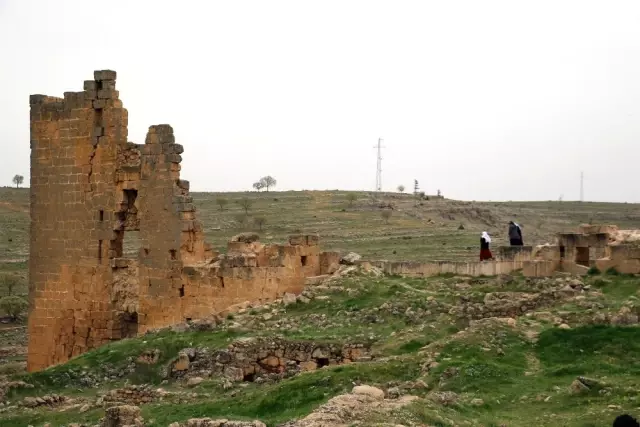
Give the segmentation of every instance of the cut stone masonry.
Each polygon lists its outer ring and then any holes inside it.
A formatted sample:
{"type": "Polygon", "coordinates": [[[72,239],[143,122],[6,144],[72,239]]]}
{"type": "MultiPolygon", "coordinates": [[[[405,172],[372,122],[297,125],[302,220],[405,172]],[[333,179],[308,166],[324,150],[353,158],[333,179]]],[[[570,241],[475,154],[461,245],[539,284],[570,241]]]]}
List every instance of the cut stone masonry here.
{"type": "Polygon", "coordinates": [[[176,143],[172,127],[166,124],[150,126],[144,144],[128,142],[128,115],[116,89],[116,71],[94,71],[94,80],[84,81],[84,92],[65,92],[64,98],[30,95],[31,155],[31,222],[29,266],[30,288],[28,371],[35,371],[60,363],[109,342],[189,320],[203,318],[243,301],[264,302],[273,300],[288,292],[299,293],[303,287],[305,278],[334,272],[339,260],[339,254],[319,251],[317,236],[294,236],[284,245],[263,245],[258,242],[229,242],[228,255],[220,255],[206,242],[189,189],[189,182],[180,178],[182,145],[176,143]],[[124,252],[125,235],[134,232],[139,232],[140,247],[136,257],[128,258],[124,252]]]}

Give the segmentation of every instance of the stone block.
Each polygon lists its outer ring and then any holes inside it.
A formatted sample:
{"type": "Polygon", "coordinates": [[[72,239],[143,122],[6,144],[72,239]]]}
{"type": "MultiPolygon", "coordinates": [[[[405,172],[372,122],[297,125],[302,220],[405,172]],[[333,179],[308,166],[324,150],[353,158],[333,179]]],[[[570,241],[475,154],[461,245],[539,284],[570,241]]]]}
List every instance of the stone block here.
{"type": "Polygon", "coordinates": [[[97,91],[98,89],[98,85],[96,81],[92,80],[86,80],[85,82],[84,80],[84,85],[83,87],[85,91],[97,91]]]}
{"type": "Polygon", "coordinates": [[[99,90],[98,91],[98,99],[104,100],[111,99],[118,99],[120,93],[116,90],[110,89],[101,89],[99,90]]]}
{"type": "Polygon", "coordinates": [[[94,80],[98,81],[107,80],[116,80],[117,75],[116,71],[110,70],[97,70],[95,71],[94,72],[94,80]]]}

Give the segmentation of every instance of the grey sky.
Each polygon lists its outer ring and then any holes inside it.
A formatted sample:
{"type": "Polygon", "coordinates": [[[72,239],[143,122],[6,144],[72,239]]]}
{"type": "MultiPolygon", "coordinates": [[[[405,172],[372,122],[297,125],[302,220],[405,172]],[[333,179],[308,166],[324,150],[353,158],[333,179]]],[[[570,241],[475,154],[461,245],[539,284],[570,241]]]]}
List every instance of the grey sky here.
{"type": "Polygon", "coordinates": [[[409,189],[415,177],[429,194],[440,188],[447,197],[471,200],[521,200],[578,199],[580,170],[585,171],[585,198],[604,201],[640,201],[640,192],[635,174],[640,152],[640,8],[638,0],[470,1],[348,1],[264,1],[90,1],[0,0],[0,94],[1,184],[9,184],[14,173],[23,173],[28,183],[29,155],[28,94],[37,93],[59,96],[65,91],[79,91],[95,69],[115,69],[118,73],[118,88],[129,114],[129,140],[142,144],[148,125],[166,123],[173,125],[178,142],[185,146],[182,175],[197,190],[246,190],[261,176],[271,173],[278,181],[278,189],[374,189],[377,141],[384,137],[383,186],[388,191],[403,183],[409,189]]]}

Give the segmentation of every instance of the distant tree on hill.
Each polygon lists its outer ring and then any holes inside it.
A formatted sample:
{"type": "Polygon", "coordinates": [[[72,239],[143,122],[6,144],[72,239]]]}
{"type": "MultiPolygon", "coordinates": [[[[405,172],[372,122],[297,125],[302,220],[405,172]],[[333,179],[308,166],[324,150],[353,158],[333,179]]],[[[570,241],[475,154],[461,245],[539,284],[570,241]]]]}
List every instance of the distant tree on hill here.
{"type": "Polygon", "coordinates": [[[265,217],[261,216],[254,218],[254,224],[258,227],[261,232],[263,228],[263,227],[266,223],[267,222],[265,217]]]}
{"type": "Polygon", "coordinates": [[[223,197],[219,197],[216,199],[216,203],[219,205],[220,211],[223,211],[226,205],[228,205],[229,201],[225,198],[223,197]]]}
{"type": "Polygon", "coordinates": [[[386,224],[388,224],[390,219],[392,215],[392,210],[390,209],[384,209],[383,211],[382,209],[381,215],[386,224]]]}
{"type": "Polygon", "coordinates": [[[252,206],[253,202],[249,199],[245,197],[241,199],[236,202],[243,210],[244,208],[245,214],[249,215],[248,214],[248,213],[252,206]]]}
{"type": "Polygon", "coordinates": [[[349,204],[349,207],[353,207],[354,202],[356,201],[358,197],[357,194],[353,193],[350,193],[346,195],[347,200],[349,204]]]}
{"type": "Polygon", "coordinates": [[[13,178],[12,181],[15,185],[16,183],[16,188],[17,188],[23,183],[24,179],[25,178],[21,175],[16,174],[13,178]]]}
{"type": "Polygon", "coordinates": [[[405,186],[403,185],[399,185],[397,188],[398,192],[403,193],[405,190],[405,186]]]}
{"type": "Polygon", "coordinates": [[[265,188],[265,184],[262,179],[260,181],[256,182],[253,184],[253,188],[257,190],[258,192],[265,188]]]}
{"type": "Polygon", "coordinates": [[[275,187],[277,183],[276,179],[271,176],[266,176],[261,179],[261,181],[268,192],[271,187],[275,187]]]}

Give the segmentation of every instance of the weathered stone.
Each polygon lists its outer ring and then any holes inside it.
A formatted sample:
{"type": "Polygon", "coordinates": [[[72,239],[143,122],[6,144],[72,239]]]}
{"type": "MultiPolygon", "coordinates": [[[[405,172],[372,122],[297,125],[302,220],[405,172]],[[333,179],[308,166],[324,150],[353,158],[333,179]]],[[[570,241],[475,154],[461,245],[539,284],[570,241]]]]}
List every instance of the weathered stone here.
{"type": "Polygon", "coordinates": [[[358,254],[354,252],[351,252],[341,258],[340,261],[341,264],[349,265],[353,265],[362,258],[361,255],[358,254]]]}
{"type": "Polygon", "coordinates": [[[193,377],[189,378],[186,385],[188,386],[186,387],[194,387],[198,385],[204,381],[204,379],[200,377],[193,377]]]}
{"type": "Polygon", "coordinates": [[[353,394],[357,394],[364,395],[371,397],[377,400],[381,400],[384,399],[384,391],[378,388],[366,385],[361,385],[359,386],[355,386],[352,391],[353,394]]]}
{"type": "Polygon", "coordinates": [[[284,305],[286,306],[291,305],[296,303],[296,295],[291,293],[285,293],[282,299],[284,305]]]}

